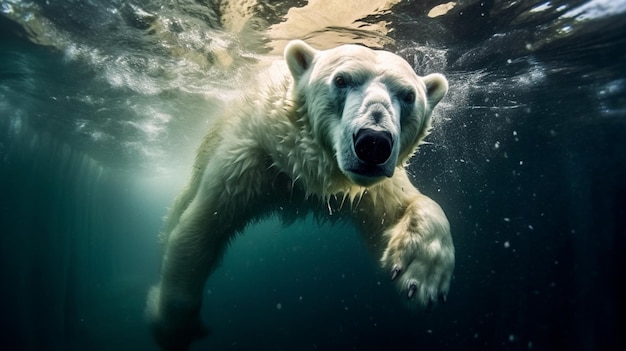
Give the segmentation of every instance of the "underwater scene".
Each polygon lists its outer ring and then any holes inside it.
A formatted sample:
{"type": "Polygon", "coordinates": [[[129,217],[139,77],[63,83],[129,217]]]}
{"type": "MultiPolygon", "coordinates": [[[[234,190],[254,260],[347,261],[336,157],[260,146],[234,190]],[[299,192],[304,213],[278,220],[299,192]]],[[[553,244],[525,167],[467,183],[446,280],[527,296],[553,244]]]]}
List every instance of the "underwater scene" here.
{"type": "Polygon", "coordinates": [[[447,78],[450,90],[433,111],[432,130],[406,167],[413,185],[441,206],[449,220],[457,258],[447,298],[427,308],[409,308],[391,278],[350,221],[308,216],[287,224],[272,216],[247,226],[229,246],[218,267],[204,284],[201,318],[211,333],[191,344],[193,350],[626,350],[626,253],[626,192],[626,0],[414,0],[289,0],[0,0],[0,350],[159,350],[145,319],[148,290],[159,281],[164,251],[161,236],[169,207],[190,177],[196,152],[220,111],[245,97],[244,91],[260,79],[260,73],[280,61],[288,41],[299,38],[320,51],[348,43],[389,51],[405,59],[420,77],[439,72],[447,78]]]}

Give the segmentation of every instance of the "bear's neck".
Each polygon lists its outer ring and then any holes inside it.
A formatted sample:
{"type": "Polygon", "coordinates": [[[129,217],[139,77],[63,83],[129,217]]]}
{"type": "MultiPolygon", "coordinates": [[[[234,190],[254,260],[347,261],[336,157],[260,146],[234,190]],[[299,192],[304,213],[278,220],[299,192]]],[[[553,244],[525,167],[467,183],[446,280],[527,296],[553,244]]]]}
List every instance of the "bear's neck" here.
{"type": "Polygon", "coordinates": [[[285,174],[291,178],[294,185],[300,184],[306,191],[308,196],[313,195],[325,199],[333,195],[356,193],[360,193],[364,190],[351,183],[338,167],[337,162],[331,150],[327,150],[315,136],[312,129],[306,113],[301,113],[297,111],[306,111],[303,106],[297,106],[291,100],[293,115],[283,114],[274,126],[272,142],[266,148],[272,163],[272,167],[285,174]]]}

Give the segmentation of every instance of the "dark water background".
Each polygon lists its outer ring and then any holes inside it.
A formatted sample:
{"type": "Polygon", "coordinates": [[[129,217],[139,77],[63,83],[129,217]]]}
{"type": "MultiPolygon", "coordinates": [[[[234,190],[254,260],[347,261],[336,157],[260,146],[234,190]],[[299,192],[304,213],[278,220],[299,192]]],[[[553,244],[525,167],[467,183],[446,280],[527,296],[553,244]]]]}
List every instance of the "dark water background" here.
{"type": "Polygon", "coordinates": [[[147,288],[158,280],[160,253],[157,237],[166,208],[186,179],[194,151],[218,107],[236,97],[258,67],[276,58],[287,39],[304,38],[320,48],[347,42],[385,48],[405,57],[419,73],[443,72],[450,79],[450,92],[435,115],[435,130],[409,166],[419,188],[440,203],[449,216],[457,250],[457,265],[448,302],[430,312],[408,311],[349,224],[327,225],[309,220],[284,228],[273,220],[253,226],[232,245],[221,267],[207,283],[203,317],[214,333],[194,346],[193,350],[626,350],[623,280],[626,275],[626,127],[626,2],[622,0],[558,1],[459,1],[443,16],[426,16],[439,1],[363,2],[303,1],[231,3],[186,0],[80,1],[1,1],[0,6],[0,309],[0,350],[155,350],[142,317],[147,288]]]}

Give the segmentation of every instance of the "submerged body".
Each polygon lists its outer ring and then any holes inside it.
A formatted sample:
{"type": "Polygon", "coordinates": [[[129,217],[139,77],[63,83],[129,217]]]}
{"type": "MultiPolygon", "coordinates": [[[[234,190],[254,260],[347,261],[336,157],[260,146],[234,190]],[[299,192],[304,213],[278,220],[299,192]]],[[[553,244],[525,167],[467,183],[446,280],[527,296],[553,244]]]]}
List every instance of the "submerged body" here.
{"type": "Polygon", "coordinates": [[[317,51],[301,41],[293,41],[285,48],[285,60],[290,73],[279,82],[268,84],[256,94],[224,114],[207,136],[199,149],[190,183],[177,198],[170,212],[165,229],[165,250],[160,283],[150,291],[147,312],[157,341],[166,351],[187,349],[192,340],[204,334],[199,314],[205,280],[216,267],[230,240],[250,222],[275,213],[288,222],[312,212],[318,216],[349,217],[361,231],[366,241],[380,257],[382,266],[389,270],[399,289],[414,305],[427,305],[446,296],[454,266],[454,248],[447,219],[440,207],[411,184],[404,167],[430,128],[431,111],[447,91],[447,81],[439,73],[419,78],[404,60],[391,53],[350,45],[324,51],[317,51]]]}

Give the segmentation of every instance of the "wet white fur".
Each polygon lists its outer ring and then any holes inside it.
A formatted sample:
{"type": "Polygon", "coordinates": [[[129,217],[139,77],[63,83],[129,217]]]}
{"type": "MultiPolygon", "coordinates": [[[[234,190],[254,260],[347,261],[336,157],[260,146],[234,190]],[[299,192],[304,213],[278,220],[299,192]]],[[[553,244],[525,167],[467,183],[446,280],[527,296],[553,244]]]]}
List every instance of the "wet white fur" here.
{"type": "Polygon", "coordinates": [[[228,110],[209,133],[199,149],[191,180],[174,202],[167,220],[163,239],[165,248],[160,281],[149,293],[147,313],[155,338],[164,350],[185,350],[192,340],[203,335],[199,314],[205,280],[216,267],[230,240],[250,222],[269,215],[280,215],[287,221],[312,212],[319,217],[333,210],[336,218],[350,218],[361,230],[366,241],[381,258],[381,265],[390,272],[395,265],[402,270],[395,283],[405,299],[411,282],[417,286],[416,294],[410,302],[417,305],[425,305],[447,291],[454,266],[454,248],[446,216],[436,203],[422,194],[411,184],[404,167],[430,128],[430,113],[447,91],[447,81],[439,73],[419,78],[404,60],[393,54],[350,45],[319,52],[300,41],[292,41],[285,50],[286,69],[276,82],[265,84],[236,106],[228,110]],[[363,127],[385,129],[394,137],[392,178],[352,174],[343,167],[354,160],[351,135],[363,127]],[[340,73],[349,73],[352,85],[337,97],[338,91],[332,80],[340,73]],[[374,105],[382,111],[381,120],[375,123],[368,115],[374,105]],[[408,90],[415,94],[414,104],[402,100],[408,90]],[[278,208],[288,209],[284,214],[278,208]]]}

